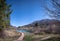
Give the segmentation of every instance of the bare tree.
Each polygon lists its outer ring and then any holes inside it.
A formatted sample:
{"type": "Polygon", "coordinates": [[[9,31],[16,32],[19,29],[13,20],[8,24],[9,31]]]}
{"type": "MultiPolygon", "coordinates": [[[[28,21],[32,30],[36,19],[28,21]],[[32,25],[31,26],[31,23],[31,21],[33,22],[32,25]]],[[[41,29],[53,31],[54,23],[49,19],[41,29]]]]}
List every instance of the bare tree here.
{"type": "MultiPolygon", "coordinates": [[[[60,0],[50,0],[50,2],[52,5],[51,4],[52,8],[50,8],[47,6],[45,6],[45,8],[48,12],[48,16],[49,14],[51,18],[52,17],[56,19],[60,19],[60,2],[59,4],[60,0]],[[54,9],[53,10],[53,8],[54,8],[54,9]]],[[[49,5],[49,4],[48,3],[48,5],[49,5]]]]}

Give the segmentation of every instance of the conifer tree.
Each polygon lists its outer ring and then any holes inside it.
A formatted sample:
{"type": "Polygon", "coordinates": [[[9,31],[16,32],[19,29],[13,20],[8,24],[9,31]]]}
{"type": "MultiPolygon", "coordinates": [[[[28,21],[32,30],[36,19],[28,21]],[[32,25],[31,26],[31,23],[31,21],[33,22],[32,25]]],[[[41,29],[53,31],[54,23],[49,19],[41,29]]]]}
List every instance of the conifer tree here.
{"type": "Polygon", "coordinates": [[[3,29],[9,27],[10,25],[10,18],[11,10],[10,9],[11,5],[8,5],[6,2],[6,0],[0,0],[0,38],[3,34],[3,29]]]}

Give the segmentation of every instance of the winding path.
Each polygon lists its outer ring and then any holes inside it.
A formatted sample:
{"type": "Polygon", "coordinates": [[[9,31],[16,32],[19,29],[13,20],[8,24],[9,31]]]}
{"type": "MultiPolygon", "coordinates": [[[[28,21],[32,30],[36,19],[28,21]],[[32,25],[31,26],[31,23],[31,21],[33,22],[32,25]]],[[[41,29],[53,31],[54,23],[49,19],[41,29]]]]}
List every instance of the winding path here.
{"type": "Polygon", "coordinates": [[[21,36],[16,40],[14,41],[23,41],[23,39],[25,35],[23,32],[21,32],[21,36]]]}

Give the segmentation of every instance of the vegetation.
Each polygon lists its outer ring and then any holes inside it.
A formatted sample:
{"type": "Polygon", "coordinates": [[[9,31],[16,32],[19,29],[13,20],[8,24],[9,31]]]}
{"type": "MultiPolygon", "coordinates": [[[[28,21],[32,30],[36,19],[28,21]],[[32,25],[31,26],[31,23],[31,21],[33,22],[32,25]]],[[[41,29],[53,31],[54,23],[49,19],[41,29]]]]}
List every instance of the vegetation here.
{"type": "MultiPolygon", "coordinates": [[[[48,5],[46,4],[45,9],[48,11],[48,14],[50,17],[57,19],[57,20],[60,20],[60,0],[51,0],[49,1],[48,5]],[[50,5],[50,7],[48,5],[50,5]],[[50,4],[49,3],[50,3],[50,4]],[[50,7],[51,7],[51,8],[50,7]]],[[[58,38],[58,37],[53,37],[42,41],[60,41],[60,37],[58,38]]],[[[55,29],[54,29],[54,26],[52,27],[53,29],[52,31],[53,31],[53,33],[55,33],[53,30],[56,30],[56,32],[60,32],[58,29],[60,29],[59,23],[60,24],[60,22],[59,22],[55,24],[56,25],[57,24],[57,26],[55,26],[55,29]]]]}
{"type": "Polygon", "coordinates": [[[32,31],[32,33],[40,34],[43,33],[59,33],[60,35],[60,21],[59,20],[51,19],[44,19],[42,20],[33,22],[33,23],[26,25],[22,26],[24,27],[17,28],[19,29],[23,29],[27,30],[32,31]],[[28,29],[25,29],[26,28],[28,29]]]}
{"type": "MultiPolygon", "coordinates": [[[[52,20],[50,20],[48,19],[48,20],[41,20],[41,21],[34,22],[32,24],[28,24],[28,25],[23,26],[23,30],[26,27],[26,28],[29,28],[27,30],[32,31],[32,33],[34,33],[34,35],[33,36],[32,35],[27,35],[24,37],[24,41],[37,41],[37,40],[40,41],[41,38],[46,37],[46,36],[44,36],[45,33],[47,36],[48,34],[46,34],[46,33],[50,33],[51,34],[52,33],[54,35],[54,34],[60,34],[60,25],[59,24],[60,24],[60,21],[59,20],[54,20],[52,19],[52,20]],[[40,36],[43,36],[43,37],[40,36]],[[36,35],[38,35],[36,36],[36,35]],[[35,36],[33,37],[33,36],[35,36]],[[37,33],[37,34],[36,33],[37,33]],[[35,35],[36,34],[36,35],[35,35]]],[[[4,31],[5,28],[9,28],[10,27],[10,15],[12,11],[10,10],[11,5],[9,5],[6,3],[6,0],[0,0],[0,41],[13,41],[19,38],[18,38],[20,35],[16,34],[18,32],[14,33],[14,31],[12,32],[12,31],[14,28],[12,30],[9,31],[7,30],[7,31],[4,31]],[[14,37],[5,37],[5,33],[6,33],[6,36],[9,36],[10,35],[11,36],[13,35],[14,37]],[[8,33],[9,35],[7,35],[8,33]],[[11,33],[12,35],[10,35],[11,33]],[[14,35],[15,35],[15,36],[14,35]],[[5,38],[4,37],[5,37],[5,38]],[[4,39],[3,39],[4,38],[4,39]]],[[[54,9],[50,10],[50,8],[47,7],[45,7],[46,9],[49,12],[50,16],[54,17],[54,18],[56,18],[56,19],[60,19],[60,3],[57,1],[56,0],[51,0],[52,6],[54,7],[54,9]],[[54,9],[55,9],[55,10],[54,9]]],[[[60,37],[58,38],[57,37],[53,37],[46,40],[43,40],[43,41],[60,41],[60,39],[59,39],[60,37]]],[[[19,28],[22,28],[22,27],[19,26],[18,28],[19,29],[19,28]]]]}
{"type": "Polygon", "coordinates": [[[14,36],[16,37],[10,37],[6,38],[6,36],[3,40],[3,38],[0,38],[0,41],[12,41],[17,40],[19,36],[14,36]]]}
{"type": "Polygon", "coordinates": [[[12,41],[17,40],[20,36],[19,32],[18,32],[15,30],[11,28],[7,29],[9,30],[4,30],[4,31],[6,35],[6,37],[4,38],[0,38],[0,41],[12,41]]]}
{"type": "Polygon", "coordinates": [[[32,36],[27,36],[29,35],[25,36],[24,41],[33,41],[33,40],[32,36]]]}
{"type": "Polygon", "coordinates": [[[45,40],[41,40],[44,41],[60,41],[60,39],[56,37],[55,37],[45,40]]]}
{"type": "Polygon", "coordinates": [[[9,29],[10,23],[10,18],[11,10],[10,9],[11,5],[8,5],[6,2],[6,0],[0,0],[0,37],[4,36],[4,32],[3,29],[8,27],[9,29]]]}
{"type": "Polygon", "coordinates": [[[46,34],[44,35],[27,35],[25,36],[24,41],[60,41],[60,39],[59,34],[46,34]],[[51,36],[51,37],[47,39],[43,39],[44,38],[49,37],[47,36],[51,36]],[[43,40],[41,40],[42,38],[43,40]]]}
{"type": "MultiPolygon", "coordinates": [[[[60,0],[50,0],[49,2],[52,3],[50,4],[52,6],[52,8],[49,8],[47,5],[45,8],[49,13],[48,13],[52,17],[57,19],[60,19],[60,3],[59,4],[60,0]],[[51,4],[52,4],[52,5],[51,4]]],[[[49,4],[49,3],[48,4],[49,4]]]]}

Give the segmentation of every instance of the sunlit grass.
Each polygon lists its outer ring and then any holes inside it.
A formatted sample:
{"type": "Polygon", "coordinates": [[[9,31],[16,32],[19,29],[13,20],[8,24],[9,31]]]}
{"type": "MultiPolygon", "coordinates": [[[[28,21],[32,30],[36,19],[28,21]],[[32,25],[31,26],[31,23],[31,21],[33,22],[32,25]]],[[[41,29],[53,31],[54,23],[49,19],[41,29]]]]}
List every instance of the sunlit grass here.
{"type": "Polygon", "coordinates": [[[32,36],[26,35],[24,39],[24,41],[33,41],[33,40],[32,36]]]}
{"type": "Polygon", "coordinates": [[[12,41],[16,40],[21,36],[16,36],[14,37],[10,37],[0,38],[0,41],[12,41]]]}
{"type": "Polygon", "coordinates": [[[26,35],[24,39],[24,41],[60,41],[60,38],[58,34],[48,34],[46,35],[26,35]],[[46,36],[52,36],[51,38],[44,40],[40,40],[44,37],[48,37],[46,36]]]}

